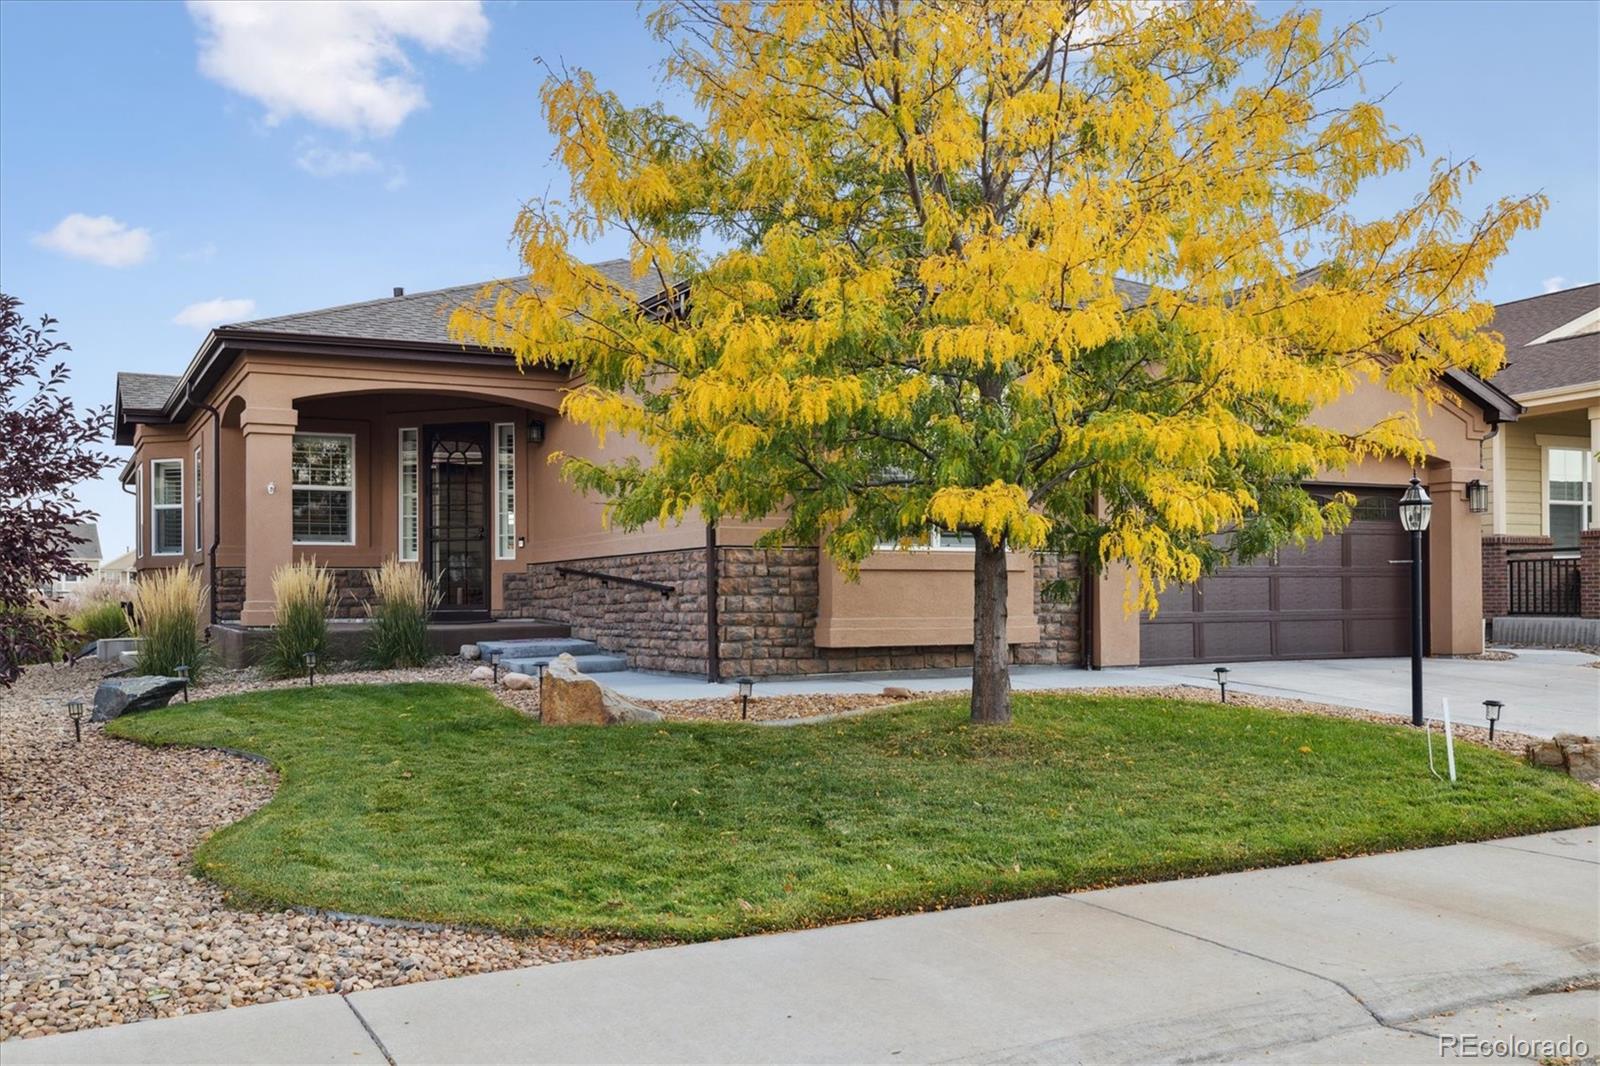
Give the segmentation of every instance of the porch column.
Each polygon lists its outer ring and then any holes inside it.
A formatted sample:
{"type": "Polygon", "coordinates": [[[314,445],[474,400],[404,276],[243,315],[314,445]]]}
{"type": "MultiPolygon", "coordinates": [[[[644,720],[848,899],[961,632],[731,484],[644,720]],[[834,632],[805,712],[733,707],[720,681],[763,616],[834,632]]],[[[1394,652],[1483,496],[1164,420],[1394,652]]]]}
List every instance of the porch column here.
{"type": "Polygon", "coordinates": [[[1483,477],[1483,470],[1445,465],[1425,471],[1426,488],[1433,501],[1431,522],[1428,530],[1427,583],[1430,654],[1441,656],[1479,654],[1483,649],[1482,517],[1472,512],[1465,496],[1467,482],[1483,477]]]}
{"type": "Polygon", "coordinates": [[[1107,564],[1098,578],[1091,607],[1091,661],[1098,667],[1139,666],[1142,612],[1125,610],[1126,599],[1134,594],[1138,577],[1126,562],[1116,561],[1107,564]]]}
{"type": "Polygon", "coordinates": [[[1600,529],[1600,404],[1589,408],[1587,412],[1589,423],[1589,490],[1592,503],[1587,529],[1600,529]]]}
{"type": "Polygon", "coordinates": [[[239,621],[245,626],[270,626],[276,621],[271,581],[274,570],[292,561],[292,437],[298,422],[298,412],[291,408],[251,407],[242,412],[240,422],[244,445],[244,513],[240,524],[244,532],[245,594],[239,621]]]}

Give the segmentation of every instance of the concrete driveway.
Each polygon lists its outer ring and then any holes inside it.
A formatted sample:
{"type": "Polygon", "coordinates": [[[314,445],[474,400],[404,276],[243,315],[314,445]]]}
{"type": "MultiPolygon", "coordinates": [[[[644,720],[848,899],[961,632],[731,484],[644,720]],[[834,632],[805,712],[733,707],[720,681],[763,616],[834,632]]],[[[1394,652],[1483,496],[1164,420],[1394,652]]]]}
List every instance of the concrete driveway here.
{"type": "MultiPolygon", "coordinates": [[[[1441,696],[1449,699],[1455,720],[1481,726],[1484,700],[1497,698],[1505,705],[1500,728],[1544,737],[1560,732],[1600,735],[1600,669],[1587,666],[1596,656],[1568,651],[1517,648],[1511,661],[1428,659],[1424,660],[1425,712],[1430,719],[1441,719],[1441,696]]],[[[1013,667],[1013,686],[1019,690],[1129,686],[1197,685],[1215,692],[1214,666],[1230,667],[1230,689],[1384,712],[1410,720],[1410,659],[1367,659],[1274,661],[1096,670],[1026,666],[1013,667]]],[[[874,693],[891,684],[920,690],[965,691],[971,682],[967,671],[907,671],[866,674],[759,680],[757,695],[812,693],[874,693]]],[[[629,671],[600,675],[605,683],[635,698],[690,699],[736,691],[732,685],[709,685],[701,678],[629,671]]]]}
{"type": "Polygon", "coordinates": [[[36,1063],[307,1062],[389,1064],[469,1062],[1268,1062],[1425,1063],[1471,1056],[1482,1040],[1529,1041],[1527,1058],[1593,1055],[1600,1046],[1600,942],[1600,834],[1590,829],[1035,899],[682,947],[280,1003],[6,1043],[0,1053],[8,1066],[36,1063]]]}

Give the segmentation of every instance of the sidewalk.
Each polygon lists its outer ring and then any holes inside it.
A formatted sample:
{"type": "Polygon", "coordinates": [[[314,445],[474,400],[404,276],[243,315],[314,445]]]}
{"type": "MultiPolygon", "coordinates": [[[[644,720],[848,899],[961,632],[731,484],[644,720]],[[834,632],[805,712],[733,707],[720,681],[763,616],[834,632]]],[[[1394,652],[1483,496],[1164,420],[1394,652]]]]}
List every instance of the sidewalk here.
{"type": "MultiPolygon", "coordinates": [[[[1600,734],[1600,671],[1586,665],[1596,657],[1581,652],[1545,649],[1517,649],[1512,660],[1425,659],[1424,672],[1427,717],[1441,719],[1440,698],[1449,698],[1456,721],[1482,726],[1482,700],[1499,699],[1505,706],[1501,729],[1545,737],[1561,732],[1600,734]]],[[[1230,663],[1229,690],[1382,712],[1410,721],[1410,659],[1383,658],[1263,661],[1230,663]]],[[[1013,666],[1012,685],[1018,691],[1107,687],[1152,687],[1188,685],[1217,693],[1213,664],[1091,670],[1053,666],[1013,666]]],[[[966,691],[970,685],[969,669],[763,679],[756,683],[756,695],[878,693],[886,684],[931,691],[966,691]]],[[[631,671],[598,675],[606,684],[633,698],[696,699],[736,692],[733,684],[710,685],[701,678],[631,671]]]]}
{"type": "Polygon", "coordinates": [[[1600,1043],[1600,832],[1592,829],[1053,897],[653,951],[5,1043],[4,1063],[395,1062],[808,1062],[1061,1061],[1438,1062],[1446,1038],[1582,1040],[1592,1057],[1600,1043]]]}

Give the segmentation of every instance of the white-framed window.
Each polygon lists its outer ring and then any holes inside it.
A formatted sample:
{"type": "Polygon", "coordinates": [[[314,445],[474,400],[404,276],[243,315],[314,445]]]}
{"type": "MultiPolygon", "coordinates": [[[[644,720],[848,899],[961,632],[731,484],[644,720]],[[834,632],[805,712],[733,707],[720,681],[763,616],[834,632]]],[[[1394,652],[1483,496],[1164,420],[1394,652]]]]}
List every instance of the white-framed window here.
{"type": "Polygon", "coordinates": [[[399,474],[399,543],[398,558],[402,561],[415,561],[419,558],[420,535],[419,492],[419,430],[415,428],[401,428],[399,432],[398,464],[399,474]]]}
{"type": "Polygon", "coordinates": [[[183,461],[179,459],[157,459],[150,462],[151,476],[150,505],[151,554],[158,556],[182,555],[184,546],[183,481],[183,461]]]}
{"type": "Polygon", "coordinates": [[[355,438],[353,434],[329,433],[296,433],[292,439],[292,482],[293,543],[298,544],[355,544],[355,438]]]}
{"type": "Polygon", "coordinates": [[[498,423],[494,425],[495,443],[495,525],[496,533],[495,554],[497,559],[515,558],[516,546],[515,509],[516,499],[515,487],[516,429],[515,423],[498,423]]]}
{"type": "Polygon", "coordinates": [[[1543,456],[1543,528],[1558,549],[1576,549],[1579,545],[1579,533],[1589,526],[1593,519],[1594,488],[1590,479],[1590,456],[1586,443],[1575,439],[1570,442],[1540,436],[1543,456]]]}
{"type": "Polygon", "coordinates": [[[194,449],[193,457],[194,461],[193,469],[194,487],[194,524],[195,534],[194,547],[196,551],[202,550],[204,543],[203,527],[204,523],[203,512],[203,474],[202,447],[198,446],[194,449]]]}
{"type": "MultiPolygon", "coordinates": [[[[930,531],[928,545],[915,545],[913,550],[968,551],[975,551],[975,538],[972,534],[956,533],[938,529],[930,531]]],[[[899,542],[895,540],[886,540],[877,545],[878,550],[895,550],[899,548],[899,542]]]]}

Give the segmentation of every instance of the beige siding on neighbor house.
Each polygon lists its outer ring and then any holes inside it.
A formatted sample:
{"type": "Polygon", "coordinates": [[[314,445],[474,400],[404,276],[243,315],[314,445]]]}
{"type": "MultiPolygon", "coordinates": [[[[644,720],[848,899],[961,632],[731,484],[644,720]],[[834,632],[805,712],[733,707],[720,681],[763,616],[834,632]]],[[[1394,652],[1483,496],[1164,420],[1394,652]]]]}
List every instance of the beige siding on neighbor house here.
{"type": "MultiPolygon", "coordinates": [[[[1588,439],[1589,425],[1585,411],[1571,411],[1544,416],[1526,415],[1517,422],[1502,424],[1498,431],[1504,435],[1506,527],[1504,532],[1509,535],[1540,535],[1546,532],[1543,512],[1543,457],[1538,438],[1544,436],[1588,439]]],[[[1501,485],[1490,483],[1491,507],[1482,516],[1482,529],[1485,534],[1494,533],[1493,519],[1494,513],[1493,494],[1503,491],[1501,485]]],[[[1494,444],[1493,439],[1482,441],[1484,469],[1493,470],[1492,451],[1494,444]]]]}

